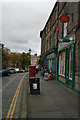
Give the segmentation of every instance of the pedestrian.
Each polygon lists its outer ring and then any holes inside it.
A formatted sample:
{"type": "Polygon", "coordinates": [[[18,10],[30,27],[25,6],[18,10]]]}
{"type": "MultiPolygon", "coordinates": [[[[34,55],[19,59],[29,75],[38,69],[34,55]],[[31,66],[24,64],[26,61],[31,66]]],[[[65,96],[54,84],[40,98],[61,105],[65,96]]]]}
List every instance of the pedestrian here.
{"type": "Polygon", "coordinates": [[[41,69],[40,71],[40,66],[39,64],[38,70],[38,74],[40,77],[40,73],[41,69]]]}
{"type": "Polygon", "coordinates": [[[37,64],[36,69],[36,74],[38,74],[38,72],[39,66],[37,64]]]}
{"type": "Polygon", "coordinates": [[[45,65],[44,69],[44,73],[50,72],[49,71],[46,65],[45,65]]]}
{"type": "Polygon", "coordinates": [[[47,67],[48,66],[45,66],[44,71],[44,79],[47,80],[48,80],[49,71],[47,67]]]}

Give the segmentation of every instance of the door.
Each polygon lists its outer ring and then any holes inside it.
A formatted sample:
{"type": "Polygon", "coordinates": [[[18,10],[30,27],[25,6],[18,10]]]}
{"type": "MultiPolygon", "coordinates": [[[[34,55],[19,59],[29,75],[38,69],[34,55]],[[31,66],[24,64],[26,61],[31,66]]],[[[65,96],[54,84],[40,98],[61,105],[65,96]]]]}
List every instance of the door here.
{"type": "Polygon", "coordinates": [[[68,85],[68,87],[72,89],[73,84],[72,73],[73,73],[72,70],[72,66],[73,62],[72,59],[73,57],[72,52],[72,48],[70,48],[66,50],[66,81],[68,85]]]}
{"type": "Polygon", "coordinates": [[[46,63],[48,70],[49,68],[49,60],[47,58],[46,63]]]}
{"type": "Polygon", "coordinates": [[[69,50],[67,48],[66,53],[66,83],[68,83],[69,75],[69,50]]]}
{"type": "Polygon", "coordinates": [[[55,77],[56,75],[56,59],[54,59],[56,58],[52,59],[52,71],[55,77]]]}

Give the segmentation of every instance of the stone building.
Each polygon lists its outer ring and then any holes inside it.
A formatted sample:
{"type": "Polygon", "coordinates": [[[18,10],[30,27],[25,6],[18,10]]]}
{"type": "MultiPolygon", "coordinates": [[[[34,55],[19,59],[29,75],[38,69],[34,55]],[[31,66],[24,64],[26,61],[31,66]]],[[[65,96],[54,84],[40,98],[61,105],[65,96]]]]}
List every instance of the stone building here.
{"type": "Polygon", "coordinates": [[[59,39],[65,40],[69,39],[71,41],[67,42],[59,42],[58,45],[59,60],[58,71],[58,80],[62,82],[63,84],[67,83],[68,87],[69,88],[79,92],[80,88],[79,89],[80,83],[79,81],[80,77],[79,79],[80,73],[79,57],[80,51],[79,49],[80,45],[80,36],[79,38],[80,30],[80,17],[79,13],[80,7],[80,3],[78,2],[60,2],[59,5],[59,19],[61,15],[68,15],[70,19],[69,18],[69,22],[66,22],[64,23],[59,20],[59,39]]]}
{"type": "Polygon", "coordinates": [[[69,88],[77,92],[80,92],[80,66],[79,62],[80,58],[80,39],[79,35],[80,37],[80,2],[56,2],[56,3],[45,26],[43,30],[40,32],[41,42],[41,56],[45,58],[45,62],[48,68],[52,70],[53,72],[56,71],[56,73],[55,75],[58,81],[62,82],[65,86],[66,83],[68,87],[69,88]],[[68,22],[61,22],[60,18],[63,14],[64,15],[68,16],[69,20],[68,22]]]}
{"type": "Polygon", "coordinates": [[[58,3],[57,1],[53,9],[47,22],[44,28],[41,32],[40,34],[41,40],[41,55],[44,59],[45,57],[45,62],[47,66],[49,69],[50,71],[51,69],[54,74],[56,78],[57,71],[56,73],[57,69],[57,59],[56,55],[57,45],[58,31],[58,3]]]}
{"type": "Polygon", "coordinates": [[[35,55],[31,55],[31,65],[37,66],[36,65],[38,64],[39,56],[38,57],[36,53],[35,55]]]}

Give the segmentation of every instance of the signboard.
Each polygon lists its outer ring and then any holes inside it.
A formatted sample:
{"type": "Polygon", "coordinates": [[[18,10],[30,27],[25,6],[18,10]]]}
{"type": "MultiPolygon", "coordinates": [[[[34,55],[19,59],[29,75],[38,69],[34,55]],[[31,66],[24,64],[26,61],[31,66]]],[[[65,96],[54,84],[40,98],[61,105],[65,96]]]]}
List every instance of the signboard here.
{"type": "Polygon", "coordinates": [[[67,38],[68,39],[70,40],[70,42],[62,42],[60,41],[58,45],[58,51],[70,45],[71,43],[72,45],[75,41],[74,40],[74,35],[67,38]]]}
{"type": "Polygon", "coordinates": [[[55,58],[55,55],[56,54],[52,53],[48,55],[47,54],[46,59],[51,59],[55,58]]]}
{"type": "Polygon", "coordinates": [[[61,15],[63,16],[60,16],[60,21],[64,23],[69,22],[69,18],[70,20],[69,16],[65,15],[61,15]]]}
{"type": "Polygon", "coordinates": [[[59,39],[60,42],[70,42],[70,39],[59,39]]]}
{"type": "Polygon", "coordinates": [[[37,83],[33,84],[33,89],[37,89],[37,84],[35,84],[37,83]]]}

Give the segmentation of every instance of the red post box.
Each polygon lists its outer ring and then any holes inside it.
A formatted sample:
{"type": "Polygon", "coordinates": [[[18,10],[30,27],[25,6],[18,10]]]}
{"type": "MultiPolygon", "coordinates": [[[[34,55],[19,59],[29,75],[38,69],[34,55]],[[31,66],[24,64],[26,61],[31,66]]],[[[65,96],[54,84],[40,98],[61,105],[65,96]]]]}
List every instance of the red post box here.
{"type": "Polygon", "coordinates": [[[31,66],[33,65],[29,66],[29,79],[31,77],[35,77],[35,70],[36,66],[31,66]]]}

